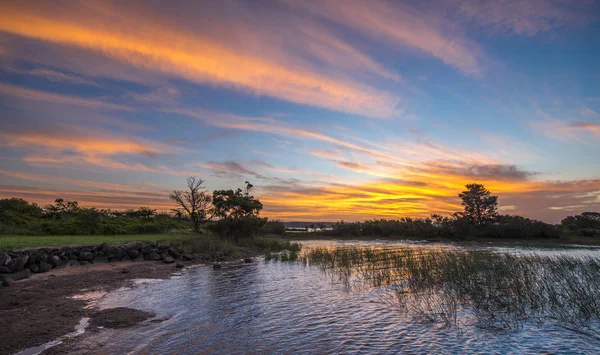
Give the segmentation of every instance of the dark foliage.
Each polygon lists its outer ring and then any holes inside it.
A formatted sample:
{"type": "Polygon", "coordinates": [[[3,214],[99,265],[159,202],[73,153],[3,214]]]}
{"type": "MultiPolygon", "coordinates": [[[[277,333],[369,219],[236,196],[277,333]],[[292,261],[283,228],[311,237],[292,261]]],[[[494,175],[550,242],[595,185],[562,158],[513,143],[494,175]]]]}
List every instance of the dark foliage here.
{"type": "Polygon", "coordinates": [[[567,217],[561,221],[561,226],[565,231],[567,233],[583,237],[600,237],[600,212],[585,212],[579,215],[571,216],[567,217]]]}
{"type": "Polygon", "coordinates": [[[135,210],[118,211],[108,210],[100,210],[80,207],[76,201],[66,201],[62,199],[56,199],[54,205],[48,205],[43,209],[33,203],[20,199],[13,198],[0,200],[0,234],[11,235],[106,235],[129,234],[146,234],[163,233],[175,229],[186,228],[188,223],[164,214],[157,214],[155,210],[145,207],[135,210]]]}
{"type": "Polygon", "coordinates": [[[271,220],[273,221],[267,221],[265,225],[262,228],[260,232],[263,234],[268,235],[281,235],[285,234],[286,229],[285,224],[281,221],[275,220],[271,220]]]}

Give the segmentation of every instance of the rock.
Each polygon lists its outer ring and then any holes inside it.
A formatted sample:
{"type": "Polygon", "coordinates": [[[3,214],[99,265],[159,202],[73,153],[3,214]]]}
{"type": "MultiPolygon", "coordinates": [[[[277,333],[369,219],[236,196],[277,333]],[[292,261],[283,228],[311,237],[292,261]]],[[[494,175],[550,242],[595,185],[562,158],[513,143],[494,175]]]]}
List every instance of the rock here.
{"type": "Polygon", "coordinates": [[[213,265],[213,269],[218,270],[218,269],[222,269],[222,265],[220,263],[216,263],[213,265]]]}
{"type": "Polygon", "coordinates": [[[190,261],[194,259],[192,258],[194,258],[192,254],[184,254],[182,255],[183,259],[183,260],[190,261]]]}
{"type": "Polygon", "coordinates": [[[91,263],[88,261],[81,261],[79,262],[81,266],[87,265],[91,263]]]}
{"type": "Polygon", "coordinates": [[[144,258],[143,254],[140,253],[136,258],[131,261],[139,262],[144,260],[144,258]]]}
{"type": "Polygon", "coordinates": [[[120,261],[118,260],[124,260],[124,257],[127,256],[127,253],[125,249],[123,248],[117,248],[117,249],[114,254],[114,260],[120,261]]]}
{"type": "Polygon", "coordinates": [[[17,280],[25,279],[26,278],[30,277],[32,273],[30,269],[28,268],[27,268],[20,270],[20,271],[9,274],[6,274],[0,275],[0,277],[5,276],[5,277],[9,277],[16,281],[17,280]]]}
{"type": "Polygon", "coordinates": [[[175,265],[176,268],[184,268],[184,264],[183,263],[178,261],[175,265]]]}
{"type": "Polygon", "coordinates": [[[110,262],[108,258],[109,257],[103,256],[96,256],[94,260],[94,264],[105,264],[110,262]]]}
{"type": "Polygon", "coordinates": [[[165,259],[168,255],[169,256],[168,254],[163,252],[163,253],[160,254],[161,260],[165,259]]]}
{"type": "Polygon", "coordinates": [[[251,263],[254,261],[250,258],[245,258],[244,261],[246,263],[251,263]]]}
{"type": "Polygon", "coordinates": [[[0,253],[0,266],[3,266],[7,264],[11,259],[11,257],[6,253],[0,253]]]}
{"type": "Polygon", "coordinates": [[[27,262],[29,257],[27,255],[23,255],[18,257],[11,260],[7,265],[7,267],[11,269],[11,271],[16,272],[22,270],[27,262]]]}
{"type": "Polygon", "coordinates": [[[47,262],[49,257],[48,254],[44,253],[41,253],[39,257],[39,261],[42,262],[47,262]]]}
{"type": "Polygon", "coordinates": [[[66,265],[71,266],[78,266],[80,265],[79,261],[75,260],[69,260],[66,264],[66,265]]]}
{"type": "Polygon", "coordinates": [[[39,271],[39,266],[35,264],[33,264],[29,266],[29,269],[34,273],[38,273],[39,271]]]}
{"type": "Polygon", "coordinates": [[[121,271],[121,273],[125,274],[130,273],[130,270],[129,270],[125,268],[124,267],[121,271]]]}
{"type": "Polygon", "coordinates": [[[167,256],[163,258],[163,262],[168,263],[173,263],[175,261],[173,257],[169,256],[167,256]]]}
{"type": "Polygon", "coordinates": [[[50,271],[52,269],[52,265],[51,265],[48,263],[41,261],[38,266],[39,268],[38,272],[42,273],[50,271]]]}
{"type": "Polygon", "coordinates": [[[81,261],[89,261],[93,259],[94,259],[95,255],[93,253],[89,252],[82,252],[81,254],[80,252],[79,259],[81,261]]]}
{"type": "Polygon", "coordinates": [[[8,267],[4,266],[0,266],[0,273],[12,273],[12,270],[8,267]]]}
{"type": "Polygon", "coordinates": [[[8,276],[0,276],[0,284],[3,286],[12,286],[15,282],[16,281],[12,278],[8,276]]]}
{"type": "Polygon", "coordinates": [[[127,251],[128,256],[132,259],[134,259],[141,253],[136,249],[131,249],[127,251]]]}
{"type": "Polygon", "coordinates": [[[47,262],[51,265],[55,267],[60,265],[61,263],[61,259],[59,256],[55,255],[49,257],[47,262]]]}
{"type": "Polygon", "coordinates": [[[116,253],[117,249],[115,246],[105,246],[104,248],[104,252],[107,256],[111,255],[114,255],[116,253]]]}
{"type": "Polygon", "coordinates": [[[141,253],[145,255],[151,253],[153,248],[152,244],[150,244],[143,246],[141,249],[141,253]]]}
{"type": "Polygon", "coordinates": [[[175,259],[181,259],[181,253],[179,253],[175,251],[170,251],[170,255],[175,259]]]}
{"type": "MultiPolygon", "coordinates": [[[[131,259],[127,254],[122,258],[121,257],[120,261],[131,261],[131,259]]],[[[117,260],[116,258],[113,260],[117,260]]]]}
{"type": "Polygon", "coordinates": [[[148,259],[151,260],[156,261],[161,260],[161,257],[158,253],[154,252],[150,252],[152,253],[148,254],[148,259]]]}

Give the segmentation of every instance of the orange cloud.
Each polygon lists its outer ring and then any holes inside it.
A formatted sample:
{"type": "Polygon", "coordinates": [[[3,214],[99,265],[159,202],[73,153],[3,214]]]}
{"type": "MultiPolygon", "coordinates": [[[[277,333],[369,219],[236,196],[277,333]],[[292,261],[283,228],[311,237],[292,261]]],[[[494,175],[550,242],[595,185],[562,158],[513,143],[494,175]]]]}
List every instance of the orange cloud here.
{"type": "Polygon", "coordinates": [[[307,68],[290,68],[286,64],[271,60],[268,55],[248,54],[196,34],[192,35],[187,32],[168,27],[136,15],[126,16],[128,8],[116,9],[104,4],[74,6],[74,11],[65,8],[49,10],[47,6],[36,6],[32,4],[3,2],[0,6],[0,30],[8,33],[93,51],[136,67],[176,76],[199,83],[225,85],[298,103],[369,116],[386,117],[392,114],[398,101],[397,97],[366,84],[347,79],[334,78],[307,68]]]}

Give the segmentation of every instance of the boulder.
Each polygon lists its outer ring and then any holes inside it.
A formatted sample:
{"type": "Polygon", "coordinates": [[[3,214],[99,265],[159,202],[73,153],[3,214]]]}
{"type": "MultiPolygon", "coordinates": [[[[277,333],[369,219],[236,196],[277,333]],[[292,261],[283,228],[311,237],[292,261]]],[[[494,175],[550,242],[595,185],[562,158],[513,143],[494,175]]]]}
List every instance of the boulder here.
{"type": "Polygon", "coordinates": [[[121,248],[117,248],[114,254],[114,260],[120,261],[118,260],[124,260],[124,259],[126,255],[128,259],[127,252],[124,248],[120,247],[121,248]]]}
{"type": "Polygon", "coordinates": [[[163,258],[163,262],[168,263],[173,263],[175,261],[173,257],[169,256],[167,256],[163,258]]]}
{"type": "Polygon", "coordinates": [[[109,257],[103,256],[96,256],[94,260],[94,264],[105,264],[110,262],[108,258],[109,257]]]}
{"type": "Polygon", "coordinates": [[[155,252],[150,252],[152,253],[148,254],[148,259],[151,260],[156,261],[161,260],[161,255],[155,252]]]}
{"type": "Polygon", "coordinates": [[[39,272],[39,266],[35,264],[32,264],[31,266],[30,264],[28,268],[32,271],[30,272],[37,273],[39,272]]]}
{"type": "Polygon", "coordinates": [[[81,254],[80,252],[79,259],[81,261],[89,261],[93,259],[94,259],[95,255],[93,253],[89,252],[82,252],[81,254]]]}
{"type": "Polygon", "coordinates": [[[244,261],[246,263],[251,263],[254,261],[250,258],[245,258],[244,261]]]}
{"type": "Polygon", "coordinates": [[[7,264],[11,259],[10,255],[9,255],[6,253],[0,253],[0,266],[3,266],[7,264]]]}
{"type": "Polygon", "coordinates": [[[131,249],[127,251],[128,256],[132,259],[134,259],[141,253],[136,249],[131,249]]]}
{"type": "Polygon", "coordinates": [[[105,246],[104,248],[104,252],[107,256],[115,254],[117,249],[115,246],[105,246]]]}
{"type": "Polygon", "coordinates": [[[20,270],[20,271],[8,274],[0,274],[0,277],[8,277],[16,281],[17,280],[19,280],[27,278],[32,274],[31,270],[28,268],[27,268],[20,270]]]}
{"type": "Polygon", "coordinates": [[[0,266],[0,273],[10,273],[13,271],[8,267],[4,266],[0,266]]]}
{"type": "Polygon", "coordinates": [[[190,261],[194,259],[192,258],[194,258],[192,254],[183,254],[182,256],[183,260],[190,261]]]}
{"type": "Polygon", "coordinates": [[[65,264],[68,266],[78,266],[80,265],[79,261],[75,260],[70,260],[65,264]]]}
{"type": "Polygon", "coordinates": [[[170,252],[169,250],[170,255],[175,259],[181,259],[181,253],[176,252],[171,250],[170,252]]]}
{"type": "Polygon", "coordinates": [[[41,261],[38,266],[39,266],[39,268],[38,272],[42,273],[50,271],[52,269],[52,265],[48,263],[41,261]]]}
{"type": "Polygon", "coordinates": [[[148,245],[144,245],[141,249],[141,253],[145,255],[151,253],[153,248],[153,245],[151,244],[146,244],[148,245]]]}
{"type": "Polygon", "coordinates": [[[45,253],[41,253],[39,256],[39,261],[42,262],[47,262],[49,257],[49,255],[45,253]]]}
{"type": "Polygon", "coordinates": [[[90,262],[88,261],[80,261],[79,264],[83,266],[86,265],[90,264],[90,262]]]}
{"type": "Polygon", "coordinates": [[[62,262],[60,257],[56,255],[53,255],[49,257],[47,263],[55,267],[60,265],[61,263],[62,262]]]}
{"type": "Polygon", "coordinates": [[[184,266],[184,264],[183,263],[178,261],[175,265],[176,268],[183,268],[184,266]]]}
{"type": "MultiPolygon", "coordinates": [[[[122,258],[121,257],[120,261],[131,261],[131,259],[127,254],[122,258]]],[[[113,260],[117,260],[116,258],[113,260]]]]}
{"type": "Polygon", "coordinates": [[[9,276],[0,276],[0,285],[5,286],[10,286],[14,284],[15,282],[15,280],[9,276]]]}
{"type": "Polygon", "coordinates": [[[142,261],[144,260],[144,258],[143,254],[140,253],[136,258],[131,261],[137,261],[135,262],[142,261]]]}
{"type": "Polygon", "coordinates": [[[19,271],[23,269],[28,260],[28,256],[26,255],[21,255],[11,260],[7,265],[11,270],[11,271],[15,272],[19,271]]]}

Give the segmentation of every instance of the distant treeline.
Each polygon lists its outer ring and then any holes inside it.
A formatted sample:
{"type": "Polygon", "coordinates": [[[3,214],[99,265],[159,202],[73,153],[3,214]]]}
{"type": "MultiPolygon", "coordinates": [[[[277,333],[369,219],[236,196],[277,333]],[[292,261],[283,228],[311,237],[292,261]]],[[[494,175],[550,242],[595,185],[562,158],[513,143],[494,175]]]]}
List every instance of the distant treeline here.
{"type": "Polygon", "coordinates": [[[153,209],[146,207],[128,210],[118,210],[87,208],[82,207],[75,201],[66,201],[62,199],[56,199],[54,204],[41,207],[34,203],[30,203],[20,198],[11,198],[9,199],[0,199],[0,234],[7,235],[106,235],[129,234],[149,234],[162,233],[177,229],[189,229],[189,223],[184,217],[166,213],[160,213],[153,209]]]}
{"type": "Polygon", "coordinates": [[[319,233],[335,237],[379,237],[390,238],[399,237],[422,238],[442,238],[459,239],[467,237],[480,238],[529,239],[544,239],[564,237],[595,237],[600,238],[600,213],[594,212],[586,212],[579,215],[566,217],[560,224],[555,225],[519,216],[507,215],[499,215],[493,222],[483,225],[473,225],[460,218],[444,217],[434,215],[430,218],[403,218],[396,220],[389,220],[383,219],[360,222],[338,222],[332,225],[333,229],[319,233]]]}

